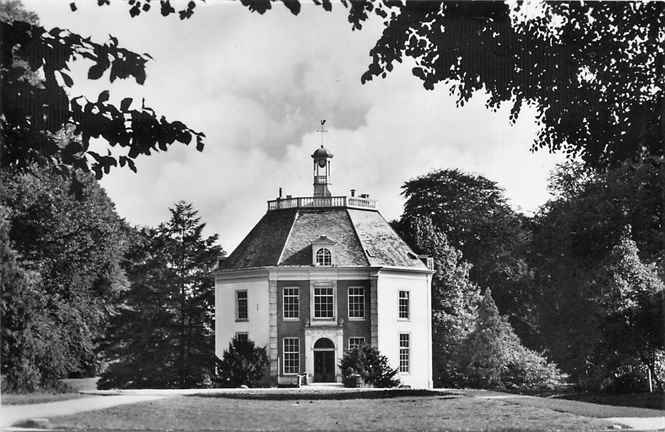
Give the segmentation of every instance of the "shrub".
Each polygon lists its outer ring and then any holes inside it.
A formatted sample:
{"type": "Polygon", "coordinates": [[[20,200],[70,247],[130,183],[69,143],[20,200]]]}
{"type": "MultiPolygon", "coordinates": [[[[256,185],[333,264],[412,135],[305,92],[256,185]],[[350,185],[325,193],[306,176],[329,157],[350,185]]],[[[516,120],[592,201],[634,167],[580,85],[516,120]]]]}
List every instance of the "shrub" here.
{"type": "Polygon", "coordinates": [[[358,374],[365,384],[383,388],[388,387],[394,387],[399,385],[399,379],[394,378],[398,371],[397,369],[393,369],[389,366],[388,359],[383,355],[381,355],[378,349],[369,345],[363,345],[358,348],[346,352],[339,364],[342,372],[344,386],[352,386],[354,382],[352,375],[358,374]]]}
{"type": "Polygon", "coordinates": [[[459,370],[464,384],[474,387],[526,392],[538,392],[554,390],[563,385],[565,377],[553,363],[549,362],[540,354],[524,347],[505,318],[500,315],[488,289],[479,305],[477,325],[466,339],[458,354],[459,370]]]}
{"type": "Polygon", "coordinates": [[[257,387],[266,374],[269,364],[268,356],[264,347],[256,347],[253,341],[249,340],[240,340],[235,337],[230,343],[221,360],[217,359],[217,369],[218,371],[217,384],[222,387],[237,387],[244,385],[251,387],[257,387]]]}

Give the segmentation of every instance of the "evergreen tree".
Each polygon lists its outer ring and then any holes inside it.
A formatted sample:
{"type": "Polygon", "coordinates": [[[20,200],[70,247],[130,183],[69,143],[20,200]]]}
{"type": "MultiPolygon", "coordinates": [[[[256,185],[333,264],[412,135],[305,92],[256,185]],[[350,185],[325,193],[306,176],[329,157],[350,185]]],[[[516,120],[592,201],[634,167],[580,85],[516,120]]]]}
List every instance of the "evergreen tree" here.
{"type": "Polygon", "coordinates": [[[256,347],[254,342],[250,340],[239,340],[235,336],[229,344],[228,348],[223,354],[222,359],[217,362],[218,376],[218,382],[223,387],[237,387],[244,385],[251,387],[257,387],[265,376],[269,368],[269,361],[265,347],[256,347]]]}
{"type": "Polygon", "coordinates": [[[203,238],[204,225],[190,203],[178,202],[170,210],[172,218],[155,229],[144,229],[136,233],[137,239],[124,264],[131,287],[121,296],[119,312],[112,320],[111,329],[102,348],[110,363],[98,384],[100,388],[139,388],[143,387],[180,388],[202,386],[211,377],[214,360],[213,337],[214,279],[211,273],[223,251],[217,244],[217,234],[203,238]]]}

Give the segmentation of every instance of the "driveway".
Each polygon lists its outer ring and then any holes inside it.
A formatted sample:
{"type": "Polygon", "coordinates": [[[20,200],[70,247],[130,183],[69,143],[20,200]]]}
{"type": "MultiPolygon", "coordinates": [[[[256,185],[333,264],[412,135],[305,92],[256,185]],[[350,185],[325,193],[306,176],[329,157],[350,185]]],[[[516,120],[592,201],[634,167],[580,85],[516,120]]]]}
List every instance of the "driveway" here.
{"type": "Polygon", "coordinates": [[[60,416],[73,414],[81,412],[108,408],[120,405],[129,404],[165,398],[165,395],[111,395],[109,396],[94,396],[67,400],[36,404],[14,405],[6,405],[0,406],[0,428],[6,428],[24,420],[60,416]]]}

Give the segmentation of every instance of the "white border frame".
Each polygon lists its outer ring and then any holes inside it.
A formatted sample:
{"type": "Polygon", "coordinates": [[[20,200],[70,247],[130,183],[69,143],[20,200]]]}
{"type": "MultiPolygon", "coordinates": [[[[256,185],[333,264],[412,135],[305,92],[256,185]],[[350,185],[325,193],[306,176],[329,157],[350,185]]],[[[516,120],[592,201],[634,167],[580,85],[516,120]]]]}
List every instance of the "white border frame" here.
{"type": "Polygon", "coordinates": [[[285,321],[296,321],[296,322],[301,320],[301,314],[300,301],[301,297],[300,293],[301,287],[299,286],[285,286],[281,288],[282,312],[282,320],[285,321]],[[287,289],[294,289],[294,288],[298,290],[297,300],[298,310],[298,316],[294,318],[295,317],[285,317],[285,304],[284,297],[285,299],[284,290],[287,289]]]}
{"type": "Polygon", "coordinates": [[[286,336],[282,338],[282,376],[295,376],[300,374],[301,366],[301,348],[300,337],[294,336],[286,336]],[[298,372],[291,372],[287,373],[285,370],[285,357],[286,353],[285,348],[285,343],[287,339],[294,339],[298,341],[298,372]]]}
{"type": "Polygon", "coordinates": [[[347,319],[350,321],[363,321],[367,320],[367,287],[363,286],[348,286],[346,291],[347,319]],[[350,291],[352,288],[361,289],[363,290],[363,312],[364,312],[362,317],[350,317],[350,291]]]}

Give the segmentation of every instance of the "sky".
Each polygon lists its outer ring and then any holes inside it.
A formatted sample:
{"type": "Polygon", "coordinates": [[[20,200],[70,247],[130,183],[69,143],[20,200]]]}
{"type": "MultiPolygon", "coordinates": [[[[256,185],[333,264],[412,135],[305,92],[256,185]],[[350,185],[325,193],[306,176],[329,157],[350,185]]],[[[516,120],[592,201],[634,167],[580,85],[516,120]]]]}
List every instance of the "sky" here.
{"type": "Polygon", "coordinates": [[[85,95],[94,101],[101,90],[111,89],[111,103],[127,97],[142,100],[170,120],[178,120],[207,135],[204,152],[177,143],[167,151],[137,160],[138,175],[119,167],[102,179],[102,185],[116,205],[117,212],[133,225],[155,225],[169,218],[168,208],[179,200],[191,201],[207,225],[206,234],[218,233],[223,248],[230,253],[266,211],[266,201],[276,197],[281,186],[286,194],[309,197],[312,193],[312,153],[320,144],[319,121],[326,118],[325,146],[335,155],[331,162],[332,194],[345,195],[353,188],[378,200],[378,208],[388,220],[399,217],[404,206],[399,187],[407,180],[437,169],[456,168],[494,180],[504,189],[514,209],[530,214],[549,199],[546,184],[550,171],[564,156],[528,151],[538,128],[532,110],[524,110],[515,125],[509,124],[509,106],[496,112],[486,109],[481,94],[459,109],[445,86],[427,92],[411,73],[409,61],[400,65],[387,77],[361,85],[360,78],[370,61],[369,52],[381,31],[380,22],[370,23],[361,31],[352,31],[343,8],[336,4],[331,14],[306,3],[297,17],[278,4],[265,15],[251,13],[237,2],[210,1],[198,7],[193,17],[185,21],[152,13],[130,19],[125,1],[114,1],[111,6],[97,7],[95,1],[77,1],[78,10],[72,13],[66,0],[24,0],[25,7],[38,13],[42,26],[65,28],[103,42],[111,34],[118,37],[120,46],[142,53],[147,52],[155,59],[147,65],[147,79],[143,87],[130,80],[109,84],[107,75],[97,82],[85,79],[89,63],[78,61],[72,67],[74,82],[71,96],[85,95]]]}

